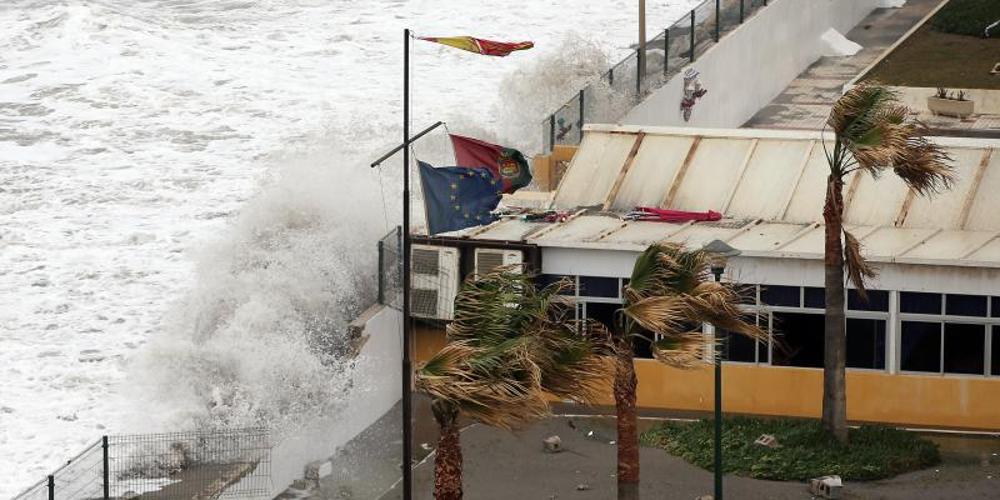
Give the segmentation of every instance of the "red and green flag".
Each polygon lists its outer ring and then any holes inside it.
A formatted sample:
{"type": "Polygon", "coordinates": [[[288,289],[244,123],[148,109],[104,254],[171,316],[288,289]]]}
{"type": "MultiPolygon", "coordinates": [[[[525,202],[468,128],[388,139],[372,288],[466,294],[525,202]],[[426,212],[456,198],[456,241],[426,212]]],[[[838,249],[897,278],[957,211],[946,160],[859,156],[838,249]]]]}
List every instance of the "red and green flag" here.
{"type": "Polygon", "coordinates": [[[531,49],[534,45],[532,41],[517,42],[502,42],[476,38],[469,36],[456,36],[454,37],[418,37],[422,40],[441,44],[479,54],[486,55],[503,57],[509,55],[512,51],[531,49]]]}
{"type": "Polygon", "coordinates": [[[470,168],[485,167],[492,172],[495,180],[501,184],[502,192],[507,193],[512,193],[520,188],[528,185],[532,179],[528,163],[523,154],[518,150],[459,135],[450,134],[454,149],[457,166],[470,168]]]}

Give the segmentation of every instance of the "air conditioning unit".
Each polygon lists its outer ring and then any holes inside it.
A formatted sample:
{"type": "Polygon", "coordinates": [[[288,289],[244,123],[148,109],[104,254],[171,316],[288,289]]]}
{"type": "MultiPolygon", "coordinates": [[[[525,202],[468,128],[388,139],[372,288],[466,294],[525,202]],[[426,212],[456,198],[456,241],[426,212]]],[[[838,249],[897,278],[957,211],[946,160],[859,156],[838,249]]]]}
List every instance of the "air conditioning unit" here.
{"type": "Polygon", "coordinates": [[[461,279],[459,268],[459,253],[457,248],[425,245],[411,245],[411,283],[410,306],[412,316],[429,319],[448,320],[454,319],[454,302],[461,279]]]}
{"type": "Polygon", "coordinates": [[[475,251],[475,274],[480,275],[488,273],[498,267],[523,263],[523,252],[519,250],[484,248],[477,248],[475,251]]]}

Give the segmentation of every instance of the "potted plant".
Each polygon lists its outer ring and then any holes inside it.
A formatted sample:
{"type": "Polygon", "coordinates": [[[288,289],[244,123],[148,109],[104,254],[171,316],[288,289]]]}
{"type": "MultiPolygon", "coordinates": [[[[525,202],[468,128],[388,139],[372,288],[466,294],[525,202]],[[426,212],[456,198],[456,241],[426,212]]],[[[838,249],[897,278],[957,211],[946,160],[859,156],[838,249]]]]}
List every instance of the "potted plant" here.
{"type": "Polygon", "coordinates": [[[950,116],[960,118],[965,118],[973,114],[975,109],[975,105],[974,101],[967,99],[965,92],[961,91],[954,93],[942,88],[938,88],[936,94],[927,98],[928,109],[935,115],[950,116]]]}

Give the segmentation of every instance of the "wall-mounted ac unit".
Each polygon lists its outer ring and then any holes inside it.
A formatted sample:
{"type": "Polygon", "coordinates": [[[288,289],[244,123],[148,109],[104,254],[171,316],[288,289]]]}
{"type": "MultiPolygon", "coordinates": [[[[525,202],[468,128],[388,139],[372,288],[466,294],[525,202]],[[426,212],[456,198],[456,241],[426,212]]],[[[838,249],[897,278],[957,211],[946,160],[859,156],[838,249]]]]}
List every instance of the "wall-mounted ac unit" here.
{"type": "Polygon", "coordinates": [[[477,248],[475,251],[475,274],[482,275],[487,273],[498,267],[523,263],[523,252],[519,250],[484,248],[477,248]]]}
{"type": "Polygon", "coordinates": [[[459,286],[461,278],[459,270],[459,253],[457,248],[425,245],[411,245],[411,288],[410,309],[413,317],[443,320],[452,320],[454,316],[454,302],[459,286]]]}

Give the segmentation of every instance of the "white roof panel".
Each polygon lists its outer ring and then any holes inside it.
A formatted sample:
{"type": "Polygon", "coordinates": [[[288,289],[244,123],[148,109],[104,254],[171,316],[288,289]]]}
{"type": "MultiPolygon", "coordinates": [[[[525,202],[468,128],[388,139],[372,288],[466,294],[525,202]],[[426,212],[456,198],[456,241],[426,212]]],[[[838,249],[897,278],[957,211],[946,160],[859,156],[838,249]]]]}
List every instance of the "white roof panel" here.
{"type": "Polygon", "coordinates": [[[779,220],[783,214],[786,205],[796,185],[796,181],[803,169],[812,144],[808,141],[760,140],[755,147],[753,155],[735,190],[731,201],[725,211],[726,216],[737,218],[757,218],[767,220],[779,220]]]}
{"type": "Polygon", "coordinates": [[[684,161],[695,139],[690,137],[661,136],[651,135],[645,137],[631,166],[624,179],[611,208],[620,211],[628,211],[637,206],[648,206],[657,207],[661,205],[665,198],[677,172],[684,161]]]}
{"type": "Polygon", "coordinates": [[[998,214],[996,197],[1000,190],[1000,153],[995,149],[989,150],[991,158],[979,184],[976,188],[976,193],[964,229],[991,231],[1000,231],[1000,214],[998,214]]]}
{"type": "Polygon", "coordinates": [[[693,211],[706,211],[710,210],[721,211],[729,193],[735,184],[748,152],[754,141],[747,139],[706,138],[701,141],[695,154],[677,189],[676,195],[668,204],[668,208],[693,211]]]}
{"type": "Polygon", "coordinates": [[[908,260],[928,260],[939,259],[943,256],[948,256],[952,258],[961,258],[973,252],[984,245],[998,233],[992,232],[983,232],[952,230],[940,232],[925,242],[917,246],[901,256],[908,260]]]}
{"type": "Polygon", "coordinates": [[[614,230],[622,226],[624,221],[614,216],[584,215],[575,218],[565,223],[558,224],[547,230],[543,229],[528,237],[528,240],[542,246],[570,246],[577,242],[591,242],[596,240],[606,232],[614,230]]]}
{"type": "Polygon", "coordinates": [[[475,235],[475,239],[513,241],[520,241],[527,235],[539,228],[549,225],[549,223],[541,222],[529,222],[518,219],[504,219],[493,224],[484,231],[475,235]]]}
{"type": "Polygon", "coordinates": [[[807,227],[806,225],[773,223],[761,223],[737,235],[728,242],[731,246],[745,252],[768,252],[773,251],[782,243],[787,241],[807,227]]]}
{"type": "Polygon", "coordinates": [[[598,205],[603,205],[628,156],[637,138],[634,134],[587,133],[572,160],[560,184],[553,203],[553,207],[562,208],[571,208],[598,205]]]}
{"type": "Polygon", "coordinates": [[[913,229],[889,227],[881,227],[861,240],[862,252],[864,256],[892,258],[905,252],[934,235],[938,231],[931,229],[913,229]]]}
{"type": "Polygon", "coordinates": [[[862,225],[894,225],[909,189],[899,177],[887,173],[878,179],[859,171],[860,178],[853,196],[848,200],[851,184],[845,184],[845,201],[848,205],[846,210],[844,219],[846,223],[862,225]]]}
{"type": "Polygon", "coordinates": [[[956,181],[952,189],[929,196],[918,196],[914,198],[903,225],[909,227],[953,228],[960,227],[963,207],[975,180],[976,174],[983,160],[984,152],[980,149],[960,148],[953,148],[948,150],[949,155],[953,158],[956,171],[956,181]]]}
{"type": "MultiPolygon", "coordinates": [[[[821,220],[824,203],[827,180],[830,171],[823,147],[818,144],[812,150],[804,171],[797,183],[787,208],[781,219],[786,222],[803,224],[821,220]]],[[[845,182],[849,185],[851,179],[847,178],[845,182]]]]}

